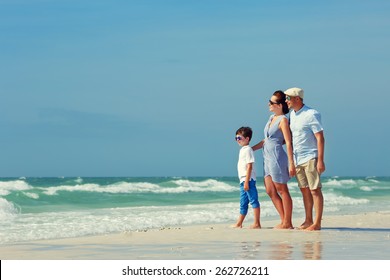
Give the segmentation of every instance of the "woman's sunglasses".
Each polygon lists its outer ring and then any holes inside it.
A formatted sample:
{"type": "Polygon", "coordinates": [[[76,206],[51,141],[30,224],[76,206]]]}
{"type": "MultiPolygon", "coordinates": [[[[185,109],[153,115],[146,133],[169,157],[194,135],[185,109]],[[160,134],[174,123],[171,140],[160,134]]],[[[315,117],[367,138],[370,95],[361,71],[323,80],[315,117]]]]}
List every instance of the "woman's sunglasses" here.
{"type": "Polygon", "coordinates": [[[280,104],[280,102],[274,102],[271,100],[269,100],[269,104],[272,105],[280,104]]]}

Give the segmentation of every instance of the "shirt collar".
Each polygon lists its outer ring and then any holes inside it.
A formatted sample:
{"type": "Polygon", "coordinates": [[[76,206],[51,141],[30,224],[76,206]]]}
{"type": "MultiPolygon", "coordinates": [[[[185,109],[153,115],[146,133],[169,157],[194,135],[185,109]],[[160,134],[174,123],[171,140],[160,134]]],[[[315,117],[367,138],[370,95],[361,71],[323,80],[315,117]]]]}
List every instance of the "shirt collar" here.
{"type": "Polygon", "coordinates": [[[296,111],[295,110],[295,114],[299,114],[307,108],[307,107],[304,103],[300,110],[296,111]]]}

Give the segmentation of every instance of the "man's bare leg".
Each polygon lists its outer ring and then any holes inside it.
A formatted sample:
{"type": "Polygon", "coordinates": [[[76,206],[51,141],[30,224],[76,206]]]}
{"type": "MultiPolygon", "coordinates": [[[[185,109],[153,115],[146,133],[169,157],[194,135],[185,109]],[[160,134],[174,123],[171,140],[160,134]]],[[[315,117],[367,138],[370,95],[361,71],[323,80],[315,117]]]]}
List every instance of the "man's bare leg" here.
{"type": "Polygon", "coordinates": [[[317,230],[321,230],[321,225],[323,210],[323,197],[321,188],[317,188],[319,189],[313,190],[311,191],[313,199],[314,205],[315,214],[315,218],[314,223],[310,226],[305,229],[307,230],[312,230],[310,231],[317,230]]]}
{"type": "Polygon", "coordinates": [[[314,205],[312,193],[308,187],[303,187],[305,188],[300,188],[303,198],[304,205],[305,211],[305,220],[299,228],[300,229],[305,229],[309,227],[313,224],[313,203],[314,205]]]}

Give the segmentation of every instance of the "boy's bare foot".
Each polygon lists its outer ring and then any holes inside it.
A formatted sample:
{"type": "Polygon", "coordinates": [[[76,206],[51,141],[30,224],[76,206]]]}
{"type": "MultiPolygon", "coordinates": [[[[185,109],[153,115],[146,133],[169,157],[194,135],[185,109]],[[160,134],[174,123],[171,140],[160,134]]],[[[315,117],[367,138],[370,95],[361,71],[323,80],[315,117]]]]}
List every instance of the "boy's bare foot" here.
{"type": "Polygon", "coordinates": [[[235,224],[230,227],[234,228],[242,228],[242,225],[236,224],[235,224]]]}
{"type": "Polygon", "coordinates": [[[314,231],[321,230],[321,226],[320,225],[312,224],[312,225],[306,228],[305,230],[310,231],[314,231]]]}

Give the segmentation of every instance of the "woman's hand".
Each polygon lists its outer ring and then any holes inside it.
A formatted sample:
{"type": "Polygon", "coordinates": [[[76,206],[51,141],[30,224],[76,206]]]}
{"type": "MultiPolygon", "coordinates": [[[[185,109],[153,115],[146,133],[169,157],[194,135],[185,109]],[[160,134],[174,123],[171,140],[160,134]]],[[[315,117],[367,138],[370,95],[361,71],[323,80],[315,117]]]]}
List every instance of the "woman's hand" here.
{"type": "Polygon", "coordinates": [[[296,169],[294,164],[292,162],[289,166],[289,173],[290,177],[294,177],[296,174],[296,169]]]}

